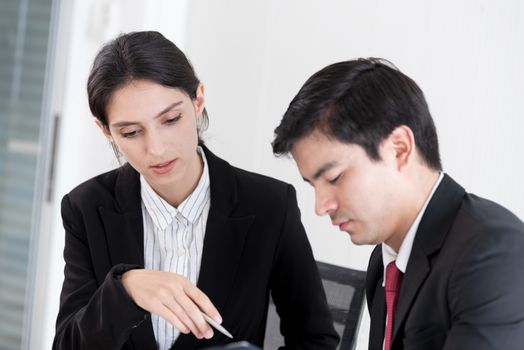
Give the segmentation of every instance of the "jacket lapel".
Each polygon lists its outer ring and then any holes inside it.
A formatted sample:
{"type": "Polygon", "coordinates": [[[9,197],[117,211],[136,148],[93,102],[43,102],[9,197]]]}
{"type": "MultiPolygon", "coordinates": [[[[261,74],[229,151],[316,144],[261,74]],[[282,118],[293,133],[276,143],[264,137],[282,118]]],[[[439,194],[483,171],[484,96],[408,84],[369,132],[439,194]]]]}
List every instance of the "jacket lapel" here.
{"type": "MultiPolygon", "coordinates": [[[[127,164],[118,169],[118,175],[115,186],[115,193],[116,203],[115,207],[100,207],[99,212],[103,221],[110,259],[112,266],[122,263],[144,266],[143,231],[143,223],[141,205],[139,174],[128,164],[127,164]]],[[[151,322],[149,318],[133,331],[130,337],[132,342],[137,349],[153,349],[157,347],[151,322]]]]}
{"type": "MultiPolygon", "coordinates": [[[[254,215],[243,217],[234,217],[233,213],[238,203],[236,178],[232,168],[228,163],[212,154],[207,148],[203,147],[209,167],[211,199],[210,209],[207,223],[199,277],[197,285],[210,299],[221,313],[225,306],[236,276],[242,253],[246,235],[254,220],[254,215]]],[[[175,343],[173,348],[188,349],[193,349],[202,344],[200,340],[196,339],[193,335],[185,335],[181,334],[175,343]]],[[[215,339],[223,336],[215,331],[215,339]]],[[[224,326],[228,327],[226,319],[224,326]]]]}
{"type": "Polygon", "coordinates": [[[386,311],[385,292],[382,283],[383,279],[381,277],[377,282],[376,288],[371,305],[370,318],[369,348],[371,350],[382,350],[383,346],[385,328],[386,316],[386,311]]]}
{"type": "Polygon", "coordinates": [[[100,207],[99,211],[102,218],[109,250],[110,259],[113,266],[120,263],[133,264],[144,266],[143,237],[143,222],[141,208],[140,185],[138,173],[129,165],[127,164],[118,169],[119,173],[115,185],[115,192],[116,204],[114,208],[100,207]]]}
{"type": "Polygon", "coordinates": [[[419,225],[402,284],[395,318],[393,334],[393,343],[407,316],[420,288],[428,275],[431,271],[431,257],[440,250],[443,243],[458,211],[465,193],[465,190],[452,179],[448,175],[444,175],[442,181],[436,190],[428,205],[419,225]]]}
{"type": "Polygon", "coordinates": [[[366,277],[366,296],[369,308],[370,318],[369,345],[369,350],[382,350],[383,346],[385,326],[386,314],[385,292],[382,286],[383,280],[383,263],[381,245],[377,245],[371,255],[366,277]]]}
{"type": "Polygon", "coordinates": [[[419,250],[415,249],[415,245],[413,245],[413,249],[410,256],[407,269],[403,279],[399,299],[397,308],[394,319],[393,330],[393,342],[400,328],[400,326],[403,322],[419,290],[430,270],[428,259],[426,255],[419,250]]]}

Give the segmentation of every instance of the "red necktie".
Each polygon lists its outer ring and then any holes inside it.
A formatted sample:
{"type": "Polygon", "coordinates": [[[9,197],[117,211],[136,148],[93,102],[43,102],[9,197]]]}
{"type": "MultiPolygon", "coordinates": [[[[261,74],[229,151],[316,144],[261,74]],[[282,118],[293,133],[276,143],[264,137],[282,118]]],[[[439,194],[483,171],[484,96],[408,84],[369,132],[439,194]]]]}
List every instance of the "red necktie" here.
{"type": "Polygon", "coordinates": [[[403,274],[396,266],[395,261],[391,261],[387,266],[386,271],[386,283],[385,290],[387,309],[387,318],[385,338],[384,350],[390,350],[393,332],[394,317],[399,295],[402,279],[403,274]]]}

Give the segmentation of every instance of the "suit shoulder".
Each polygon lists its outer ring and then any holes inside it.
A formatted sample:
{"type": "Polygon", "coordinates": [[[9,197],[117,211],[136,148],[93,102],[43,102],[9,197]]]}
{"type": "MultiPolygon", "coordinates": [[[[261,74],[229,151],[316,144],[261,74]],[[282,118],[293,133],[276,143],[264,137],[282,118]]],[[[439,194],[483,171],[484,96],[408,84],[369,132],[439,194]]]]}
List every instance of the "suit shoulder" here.
{"type": "Polygon", "coordinates": [[[464,199],[461,207],[457,219],[467,221],[468,225],[471,229],[480,233],[486,231],[511,232],[519,232],[524,239],[524,223],[514,214],[509,210],[497,203],[487,199],[471,194],[467,194],[464,199]]]}
{"type": "Polygon", "coordinates": [[[482,252],[498,252],[505,255],[510,253],[510,250],[519,249],[524,249],[524,223],[515,215],[510,211],[502,206],[492,201],[477,196],[472,194],[466,194],[464,198],[461,206],[455,218],[452,229],[453,234],[451,242],[462,247],[469,247],[466,249],[463,248],[460,255],[466,256],[470,255],[475,256],[482,252]]]}
{"type": "Polygon", "coordinates": [[[96,198],[110,197],[113,198],[114,194],[116,181],[120,172],[122,171],[122,167],[100,174],[85,181],[74,188],[66,195],[72,203],[81,203],[87,201],[91,202],[96,198]]]}
{"type": "Polygon", "coordinates": [[[233,170],[240,181],[249,184],[255,184],[260,186],[277,187],[285,188],[289,184],[285,182],[266,175],[261,174],[246,170],[233,166],[232,165],[233,170]]]}
{"type": "Polygon", "coordinates": [[[232,167],[236,177],[239,186],[241,190],[246,190],[254,194],[259,194],[264,197],[286,196],[289,189],[294,187],[293,186],[283,181],[264,175],[235,167],[232,167]]]}

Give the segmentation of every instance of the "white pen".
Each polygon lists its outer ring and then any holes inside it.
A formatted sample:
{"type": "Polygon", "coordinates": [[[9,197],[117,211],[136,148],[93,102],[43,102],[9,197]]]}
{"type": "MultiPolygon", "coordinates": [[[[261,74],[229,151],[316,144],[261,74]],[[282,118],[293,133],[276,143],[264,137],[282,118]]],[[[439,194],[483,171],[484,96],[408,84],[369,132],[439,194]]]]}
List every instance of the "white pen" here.
{"type": "Polygon", "coordinates": [[[201,310],[201,313],[204,318],[210,325],[223,334],[228,337],[232,339],[233,339],[233,337],[224,327],[219,324],[209,316],[203,312],[201,310]]]}

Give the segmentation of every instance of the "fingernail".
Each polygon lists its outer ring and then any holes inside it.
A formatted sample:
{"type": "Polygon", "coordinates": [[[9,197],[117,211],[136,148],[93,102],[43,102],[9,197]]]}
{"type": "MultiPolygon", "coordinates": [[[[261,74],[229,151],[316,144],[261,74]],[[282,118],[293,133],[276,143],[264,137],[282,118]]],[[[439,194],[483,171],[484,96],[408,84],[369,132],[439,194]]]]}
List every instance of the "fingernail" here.
{"type": "Polygon", "coordinates": [[[207,332],[206,330],[205,337],[207,339],[211,339],[213,336],[213,332],[212,330],[208,330],[207,332]]]}
{"type": "Polygon", "coordinates": [[[217,316],[214,317],[214,319],[217,323],[221,324],[223,321],[221,317],[217,315],[217,316]]]}

